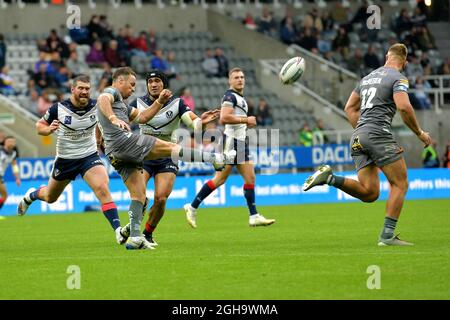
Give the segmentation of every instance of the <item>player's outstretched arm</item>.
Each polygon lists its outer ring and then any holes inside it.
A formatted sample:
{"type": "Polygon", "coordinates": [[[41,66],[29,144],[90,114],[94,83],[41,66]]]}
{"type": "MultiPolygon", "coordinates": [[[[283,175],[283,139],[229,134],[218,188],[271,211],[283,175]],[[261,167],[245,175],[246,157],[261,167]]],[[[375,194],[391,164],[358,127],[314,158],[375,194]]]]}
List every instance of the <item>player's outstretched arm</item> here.
{"type": "Polygon", "coordinates": [[[161,109],[169,100],[172,96],[172,92],[167,89],[163,89],[158,98],[153,102],[151,106],[143,111],[139,111],[137,108],[133,108],[130,116],[130,120],[140,124],[144,124],[151,120],[161,109]]]}
{"type": "Polygon", "coordinates": [[[400,91],[393,94],[394,101],[399,112],[402,118],[404,123],[410,128],[412,132],[417,135],[420,140],[427,146],[431,143],[431,138],[428,132],[424,132],[420,127],[416,118],[414,110],[410,102],[408,94],[405,92],[400,91]]]}
{"type": "Polygon", "coordinates": [[[204,129],[207,124],[212,122],[219,118],[220,114],[220,110],[218,109],[214,109],[216,110],[210,110],[203,113],[202,114],[200,118],[193,112],[192,111],[186,112],[181,116],[181,118],[183,122],[186,126],[195,130],[204,130],[204,129]]]}
{"type": "Polygon", "coordinates": [[[233,111],[234,111],[233,107],[231,107],[227,105],[223,105],[220,112],[220,120],[221,124],[225,125],[228,124],[245,124],[249,127],[247,128],[252,128],[256,126],[256,118],[253,116],[246,117],[238,116],[234,115],[233,111]]]}
{"type": "Polygon", "coordinates": [[[112,94],[108,93],[101,93],[97,100],[97,104],[99,109],[106,118],[113,124],[117,126],[122,129],[124,129],[128,131],[130,131],[130,129],[129,125],[125,122],[117,118],[117,117],[114,113],[112,108],[112,104],[114,101],[114,97],[112,94]]]}
{"type": "Polygon", "coordinates": [[[348,100],[345,106],[344,110],[347,116],[348,120],[353,128],[356,128],[356,126],[360,116],[360,97],[357,93],[353,91],[348,100]]]}

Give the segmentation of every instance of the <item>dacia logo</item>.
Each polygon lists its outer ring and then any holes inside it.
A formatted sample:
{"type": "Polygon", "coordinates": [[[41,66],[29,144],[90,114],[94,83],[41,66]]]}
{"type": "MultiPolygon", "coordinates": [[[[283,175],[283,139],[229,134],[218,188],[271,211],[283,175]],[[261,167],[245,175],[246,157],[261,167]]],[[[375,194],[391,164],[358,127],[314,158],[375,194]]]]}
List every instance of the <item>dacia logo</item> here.
{"type": "Polygon", "coordinates": [[[166,117],[169,119],[173,117],[173,111],[170,110],[166,112],[166,117]]]}

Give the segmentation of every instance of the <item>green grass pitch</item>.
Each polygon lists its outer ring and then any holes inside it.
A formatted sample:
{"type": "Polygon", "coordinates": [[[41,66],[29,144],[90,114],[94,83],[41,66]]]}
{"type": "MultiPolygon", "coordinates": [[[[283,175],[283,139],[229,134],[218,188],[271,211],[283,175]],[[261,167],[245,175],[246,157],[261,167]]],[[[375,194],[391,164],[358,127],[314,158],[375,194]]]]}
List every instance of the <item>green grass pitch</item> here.
{"type": "MultiPolygon", "coordinates": [[[[101,213],[9,217],[0,221],[0,299],[414,299],[450,299],[450,200],[430,200],[426,201],[407,201],[397,229],[405,239],[416,243],[415,247],[376,247],[376,241],[382,226],[385,202],[370,204],[356,203],[260,207],[261,213],[278,221],[271,227],[251,228],[247,226],[248,221],[246,208],[201,209],[198,216],[198,227],[195,231],[186,224],[183,211],[168,210],[154,236],[160,245],[156,250],[128,251],[116,244],[113,232],[101,213]],[[79,290],[67,290],[66,282],[69,276],[66,269],[71,265],[79,266],[81,274],[79,290]],[[367,289],[367,268],[372,265],[379,266],[381,289],[367,289]]],[[[129,220],[124,212],[121,216],[123,224],[129,220]]]]}

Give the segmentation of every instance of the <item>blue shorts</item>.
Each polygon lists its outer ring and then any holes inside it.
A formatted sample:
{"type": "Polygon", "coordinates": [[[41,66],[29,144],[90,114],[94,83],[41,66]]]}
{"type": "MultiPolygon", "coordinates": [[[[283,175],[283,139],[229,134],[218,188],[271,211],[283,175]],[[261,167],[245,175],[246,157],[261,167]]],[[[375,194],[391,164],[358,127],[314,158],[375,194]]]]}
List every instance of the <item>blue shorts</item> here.
{"type": "Polygon", "coordinates": [[[223,150],[224,152],[228,152],[232,150],[236,150],[236,156],[233,163],[231,165],[243,164],[244,162],[248,162],[252,160],[252,157],[250,153],[248,139],[247,137],[246,140],[239,140],[229,136],[225,135],[223,135],[223,150]]]}
{"type": "Polygon", "coordinates": [[[83,177],[86,172],[91,168],[98,165],[104,165],[97,152],[81,159],[67,159],[57,158],[53,165],[52,176],[55,180],[59,181],[68,180],[75,180],[75,179],[79,173],[83,177]]]}
{"type": "Polygon", "coordinates": [[[150,177],[154,177],[156,175],[160,173],[170,172],[175,174],[175,176],[178,172],[178,165],[177,165],[173,162],[171,158],[162,158],[164,159],[148,160],[144,161],[143,165],[143,169],[149,173],[150,177]]]}

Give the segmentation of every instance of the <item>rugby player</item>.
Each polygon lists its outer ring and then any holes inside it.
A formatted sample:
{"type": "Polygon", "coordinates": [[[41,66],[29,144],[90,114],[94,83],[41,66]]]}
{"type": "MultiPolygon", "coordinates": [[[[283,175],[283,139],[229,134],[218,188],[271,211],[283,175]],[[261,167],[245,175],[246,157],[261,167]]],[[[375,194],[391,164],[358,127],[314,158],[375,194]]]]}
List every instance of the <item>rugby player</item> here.
{"type": "Polygon", "coordinates": [[[248,116],[248,105],[243,95],[245,84],[245,76],[242,70],[238,68],[233,68],[229,73],[229,83],[230,87],[226,92],[222,100],[220,116],[220,122],[225,125],[225,129],[223,139],[224,152],[235,151],[237,155],[232,164],[227,164],[222,171],[218,171],[212,179],[206,182],[191,203],[185,204],[184,208],[189,225],[193,228],[197,228],[196,218],[197,210],[202,201],[212,193],[216,189],[224,184],[235,166],[244,180],[243,190],[249,211],[249,226],[267,226],[274,223],[275,219],[267,219],[258,213],[255,202],[255,174],[254,165],[250,156],[248,142],[246,138],[246,132],[247,128],[253,128],[257,125],[255,116],[248,116]]]}
{"type": "Polygon", "coordinates": [[[345,109],[348,119],[354,130],[350,143],[351,152],[358,174],[358,180],[341,177],[333,174],[331,167],[327,165],[322,166],[304,182],[303,190],[306,191],[315,186],[326,184],[340,189],[348,194],[365,202],[374,202],[379,198],[380,184],[378,172],[379,167],[388,179],[391,188],[386,208],[384,225],[378,240],[378,246],[392,245],[397,246],[406,246],[414,244],[399,239],[394,233],[408,188],[407,170],[405,161],[402,154],[403,150],[394,139],[391,130],[392,119],[398,109],[404,122],[426,147],[431,143],[430,134],[421,129],[409,100],[408,93],[409,86],[407,78],[400,73],[407,65],[407,49],[405,45],[398,43],[391,46],[388,51],[385,65],[375,70],[361,80],[350,96],[346,104],[345,109]]]}
{"type": "Polygon", "coordinates": [[[198,150],[182,147],[174,143],[162,140],[149,135],[143,135],[130,132],[130,122],[144,124],[154,117],[171,98],[173,94],[167,89],[163,89],[150,107],[143,111],[126,104],[123,100],[131,96],[135,89],[136,81],[136,75],[130,67],[123,67],[116,70],[113,75],[113,85],[105,89],[98,99],[98,115],[105,144],[105,153],[122,178],[130,194],[131,201],[129,209],[130,224],[129,233],[124,227],[121,234],[128,238],[126,245],[126,249],[153,249],[152,245],[141,235],[140,230],[146,198],[146,184],[142,169],[144,160],[152,160],[171,157],[176,161],[180,159],[187,161],[199,161],[211,163],[215,169],[220,170],[224,168],[226,162],[231,162],[234,158],[233,154],[223,154],[202,152],[198,150]]]}
{"type": "Polygon", "coordinates": [[[12,171],[15,177],[15,181],[18,187],[21,185],[21,182],[19,174],[19,170],[16,159],[17,159],[18,155],[16,148],[16,139],[12,136],[6,136],[4,139],[0,148],[0,197],[0,209],[2,208],[8,196],[6,185],[4,182],[3,177],[7,168],[11,163],[12,167],[12,171]]]}
{"type": "Polygon", "coordinates": [[[115,232],[117,242],[122,245],[125,240],[120,233],[120,221],[117,208],[111,196],[109,188],[109,177],[97,150],[101,136],[97,134],[97,119],[96,100],[90,99],[90,93],[91,85],[89,76],[81,75],[73,79],[70,98],[64,101],[53,104],[42,118],[36,122],[37,134],[45,136],[55,133],[57,137],[56,150],[56,156],[51,176],[47,185],[37,189],[33,188],[29,190],[19,204],[17,211],[18,215],[24,215],[33,201],[39,200],[49,203],[55,203],[69,183],[79,175],[85,180],[100,202],[103,213],[115,232]]]}

